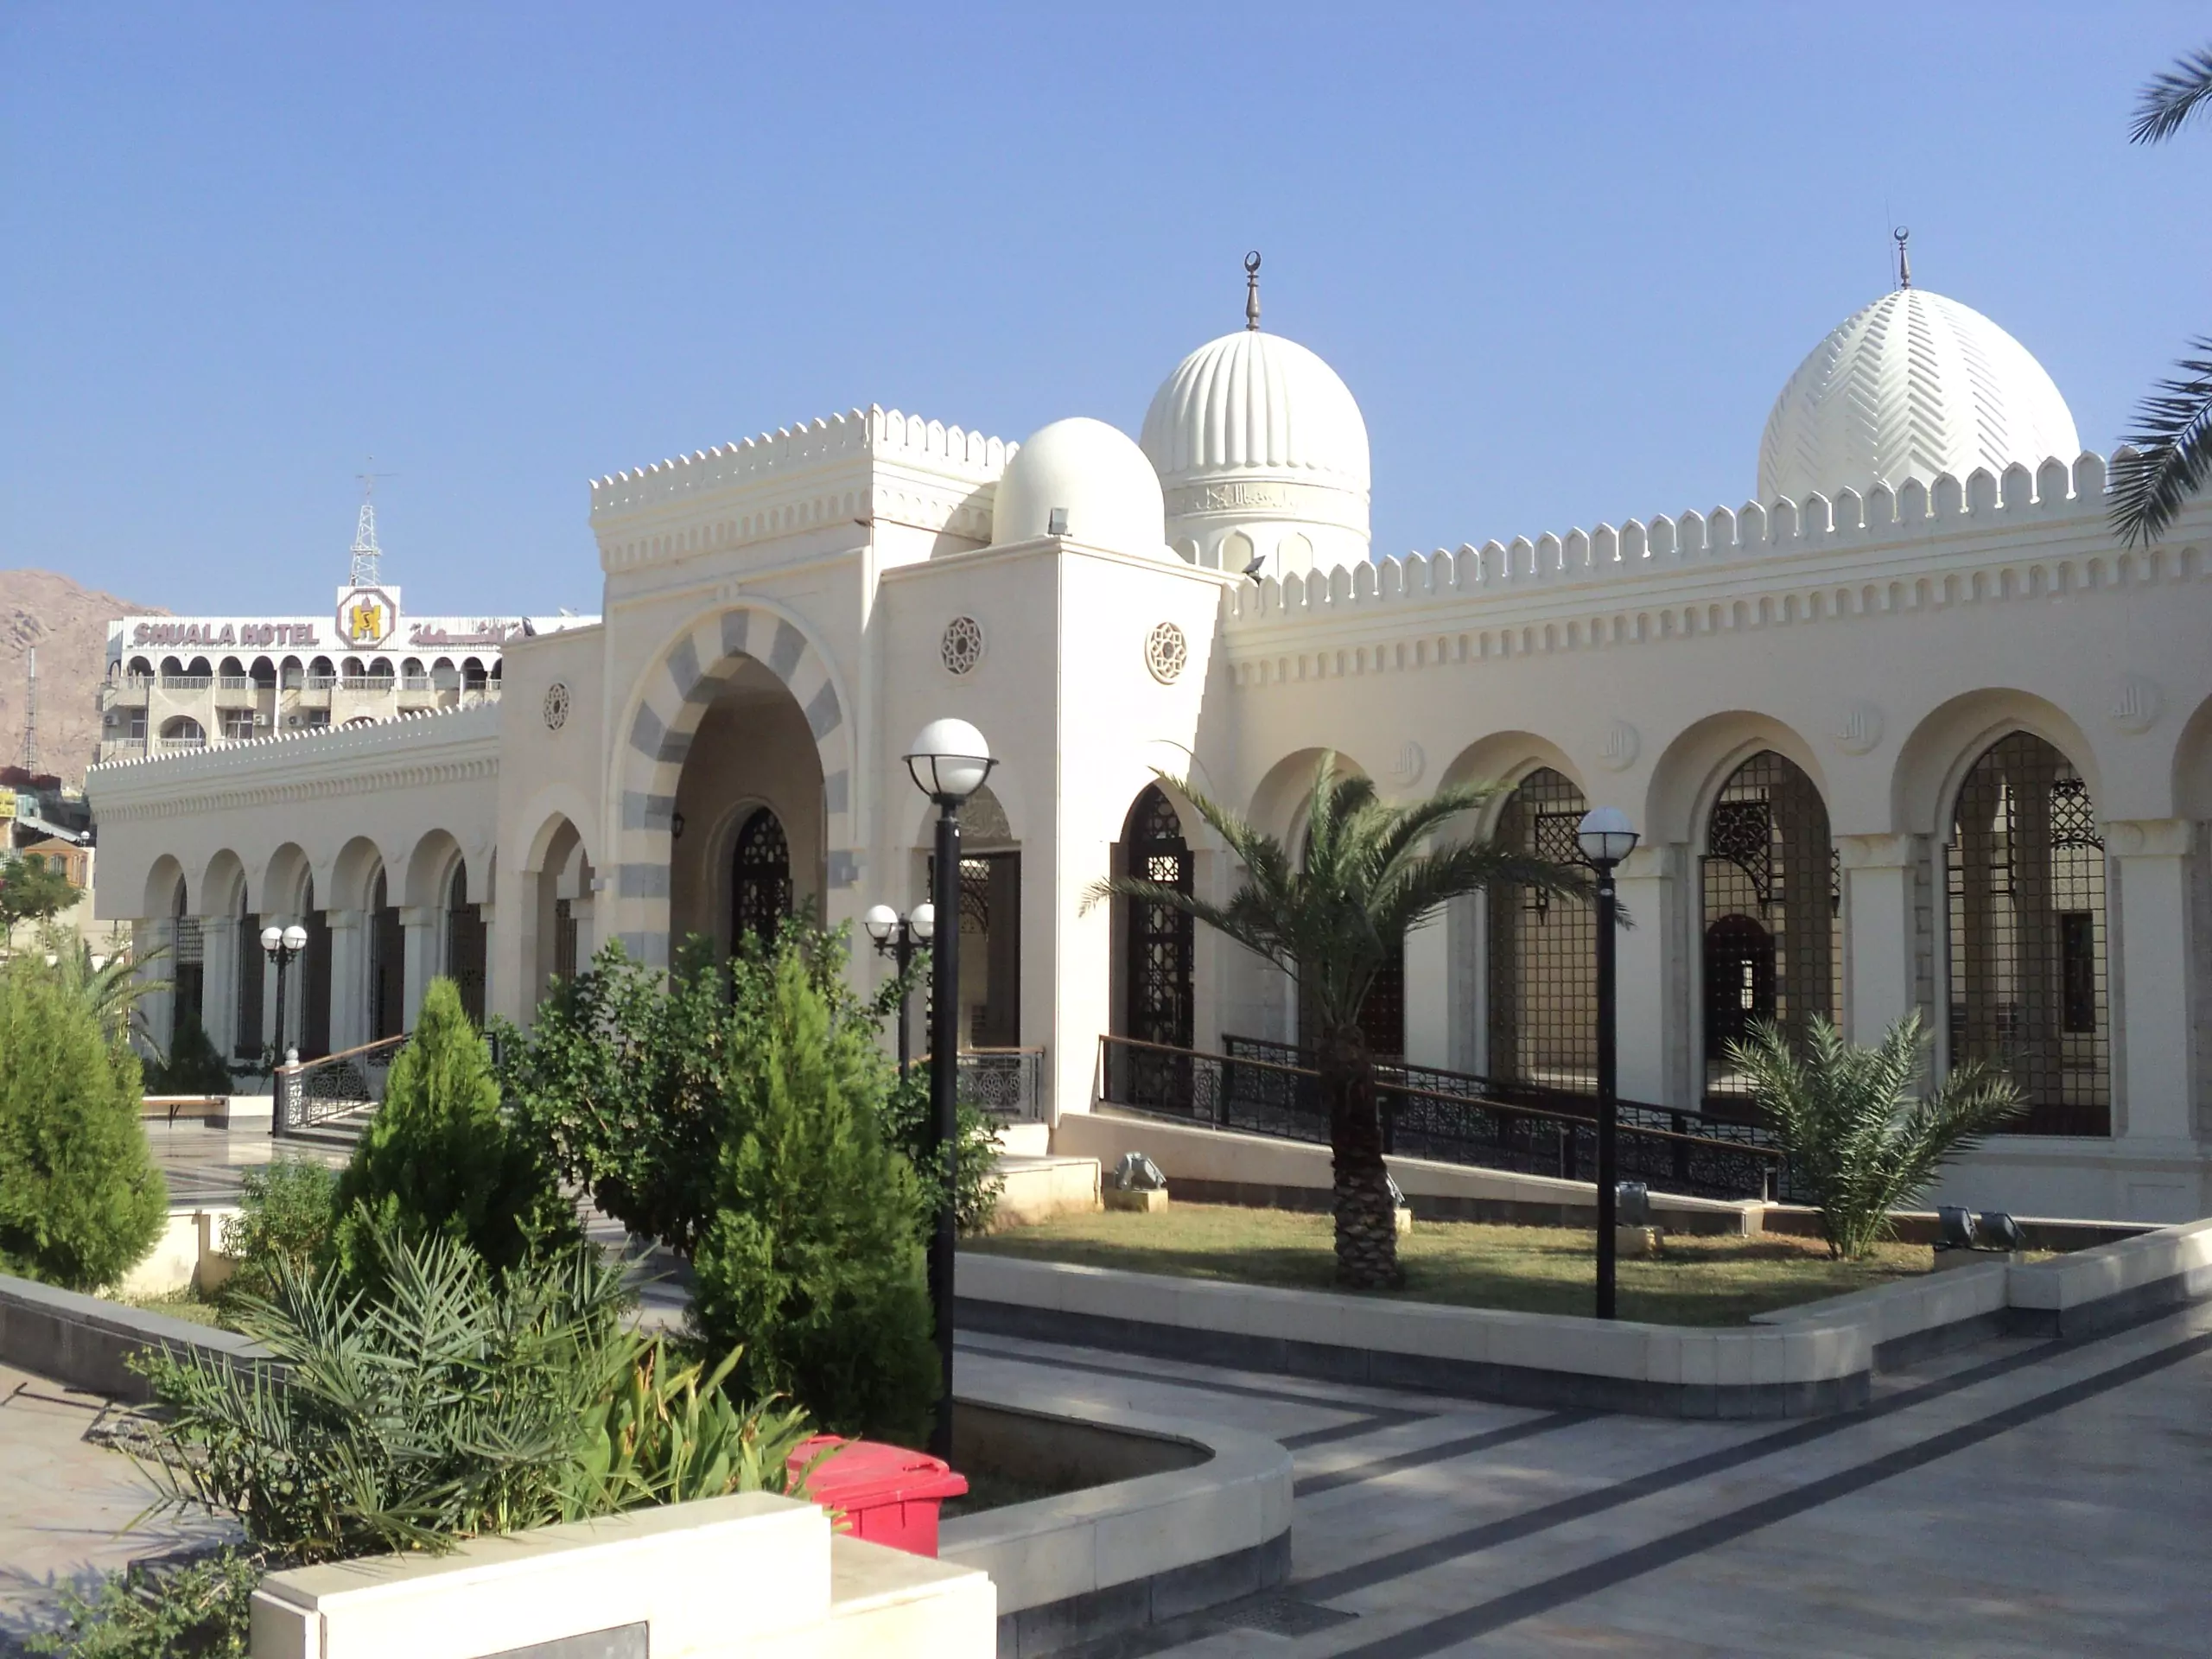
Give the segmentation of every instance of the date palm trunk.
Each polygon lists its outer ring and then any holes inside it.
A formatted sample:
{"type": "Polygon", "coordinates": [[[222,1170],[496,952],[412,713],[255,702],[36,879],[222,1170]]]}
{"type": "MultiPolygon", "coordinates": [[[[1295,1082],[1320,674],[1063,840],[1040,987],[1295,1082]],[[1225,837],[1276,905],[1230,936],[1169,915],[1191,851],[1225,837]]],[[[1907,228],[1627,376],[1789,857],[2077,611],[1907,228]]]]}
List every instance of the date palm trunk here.
{"type": "Polygon", "coordinates": [[[1333,1181],[1333,1211],[1338,1280],[1350,1289],[1376,1290],[1402,1288],[1405,1277],[1397,1258],[1395,1215],[1383,1149],[1373,1058],[1357,1025],[1331,1030],[1323,1036],[1319,1060],[1320,1085],[1330,1115],[1333,1181]]]}

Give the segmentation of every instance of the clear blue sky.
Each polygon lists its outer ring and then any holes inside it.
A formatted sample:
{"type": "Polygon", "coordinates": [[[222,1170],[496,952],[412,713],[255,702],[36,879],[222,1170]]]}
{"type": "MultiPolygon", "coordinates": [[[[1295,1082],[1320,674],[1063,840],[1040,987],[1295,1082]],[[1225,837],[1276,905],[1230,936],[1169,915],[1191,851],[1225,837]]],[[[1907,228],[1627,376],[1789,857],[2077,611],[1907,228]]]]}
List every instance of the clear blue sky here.
{"type": "Polygon", "coordinates": [[[1374,442],[1376,546],[1395,552],[1742,499],[1770,399],[1821,334],[1887,285],[1885,217],[1911,224],[1917,279],[1989,314],[2040,357],[2069,401],[2085,442],[2108,448],[2147,381],[2212,317],[2212,130],[2147,152],[2124,141],[2140,81],[2212,32],[2201,6],[97,6],[16,0],[0,12],[0,567],[32,564],[175,610],[318,611],[343,573],[363,457],[376,455],[387,570],[417,611],[596,607],[600,581],[585,516],[589,477],[873,400],[1014,438],[1059,416],[1092,414],[1135,432],[1152,390],[1185,351],[1241,322],[1241,254],[1265,250],[1267,325],[1321,352],[1362,401],[1374,442]]]}

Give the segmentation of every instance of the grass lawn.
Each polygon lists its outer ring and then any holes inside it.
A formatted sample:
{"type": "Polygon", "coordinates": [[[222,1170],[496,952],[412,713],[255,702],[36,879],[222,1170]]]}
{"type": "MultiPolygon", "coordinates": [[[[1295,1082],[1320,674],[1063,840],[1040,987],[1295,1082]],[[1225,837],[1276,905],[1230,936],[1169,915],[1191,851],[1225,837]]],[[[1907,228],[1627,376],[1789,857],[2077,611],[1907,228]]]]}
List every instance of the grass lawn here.
{"type": "Polygon", "coordinates": [[[223,1307],[217,1302],[202,1300],[188,1288],[168,1293],[136,1295],[120,1295],[111,1298],[123,1305],[160,1313],[186,1321],[225,1329],[235,1329],[227,1322],[223,1307]]]}
{"type": "MultiPolygon", "coordinates": [[[[1325,1214],[1178,1203],[1158,1213],[1110,1211],[1068,1217],[962,1243],[964,1249],[1145,1272],[1299,1288],[1335,1290],[1332,1219],[1325,1214]]],[[[1924,1245],[1883,1244],[1864,1262],[1832,1262],[1820,1242],[1772,1235],[1748,1237],[1669,1235],[1658,1258],[1620,1260],[1618,1309],[1623,1319],[1688,1325],[1737,1325],[1758,1313],[1868,1287],[1928,1271],[1932,1252],[1924,1245]]],[[[1408,1285],[1396,1294],[1411,1300],[1527,1312],[1589,1314],[1594,1280],[1594,1232],[1573,1229],[1423,1221],[1399,1245],[1408,1285]]]]}

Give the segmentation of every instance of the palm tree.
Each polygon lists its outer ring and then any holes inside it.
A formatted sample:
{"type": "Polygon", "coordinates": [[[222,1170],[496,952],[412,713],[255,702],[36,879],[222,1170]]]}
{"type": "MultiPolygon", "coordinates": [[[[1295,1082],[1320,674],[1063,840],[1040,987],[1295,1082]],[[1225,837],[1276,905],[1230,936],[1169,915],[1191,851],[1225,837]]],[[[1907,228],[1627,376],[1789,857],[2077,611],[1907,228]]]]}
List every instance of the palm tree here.
{"type": "Polygon", "coordinates": [[[1302,853],[1294,860],[1283,843],[1183,781],[1160,773],[1161,781],[1190,802],[1243,866],[1243,881],[1225,905],[1134,876],[1096,881],[1085,894],[1085,909],[1111,896],[1181,911],[1261,956],[1293,978],[1319,1029],[1300,1036],[1317,1050],[1322,1095],[1330,1114],[1338,1280],[1356,1288],[1390,1288],[1402,1283],[1378,1108],[1376,1068],[1357,1018],[1379,969],[1402,954],[1407,933],[1432,920],[1449,900],[1502,882],[1581,897],[1590,890],[1588,876],[1576,868],[1516,854],[1484,837],[1444,842],[1437,836],[1449,820],[1480,807],[1495,791],[1484,784],[1444,786],[1425,802],[1402,805],[1378,800],[1371,780],[1341,772],[1334,753],[1323,753],[1311,791],[1302,853]]]}
{"type": "MultiPolygon", "coordinates": [[[[2116,458],[2109,479],[2111,522],[2116,532],[2131,546],[2157,539],[2212,473],[2212,335],[2193,338],[2175,376],[2158,381],[2138,409],[2138,427],[2126,440],[2136,451],[2116,458]]],[[[2143,87],[2130,131],[2131,142],[2143,145],[2164,142],[2196,119],[2212,102],[2212,47],[2186,55],[2143,87]]]]}

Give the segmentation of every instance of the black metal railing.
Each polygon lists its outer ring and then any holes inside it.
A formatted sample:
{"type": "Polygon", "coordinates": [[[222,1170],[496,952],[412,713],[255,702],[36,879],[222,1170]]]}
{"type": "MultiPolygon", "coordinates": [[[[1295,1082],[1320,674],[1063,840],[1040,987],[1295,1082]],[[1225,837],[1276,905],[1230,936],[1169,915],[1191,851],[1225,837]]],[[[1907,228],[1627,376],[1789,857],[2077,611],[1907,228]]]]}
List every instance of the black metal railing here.
{"type": "MultiPolygon", "coordinates": [[[[1218,1055],[1108,1036],[1101,1039],[1100,1098],[1109,1103],[1225,1128],[1325,1144],[1330,1127],[1315,1068],[1273,1058],[1289,1046],[1231,1038],[1236,1052],[1218,1055]]],[[[1592,1179],[1596,1166],[1596,1125],[1592,1110],[1568,1111],[1484,1097],[1468,1086],[1478,1079],[1394,1063],[1380,1069],[1379,1105],[1386,1153],[1580,1181],[1592,1179]]],[[[1788,1191],[1787,1160],[1779,1148],[1737,1136],[1692,1133],[1671,1126],[1675,1116],[1698,1122],[1698,1115],[1639,1106],[1618,1121],[1617,1156],[1619,1177],[1684,1195],[1772,1200],[1788,1191]]]]}
{"type": "Polygon", "coordinates": [[[372,1114],[381,1103],[391,1064],[409,1038],[404,1033],[315,1059],[279,1065],[275,1069],[271,1133],[276,1135],[349,1116],[372,1114]]]}
{"type": "Polygon", "coordinates": [[[1047,1116],[1044,1048],[967,1048],[959,1052],[957,1076],[957,1096],[991,1115],[1013,1121],[1042,1121],[1047,1116]]]}

